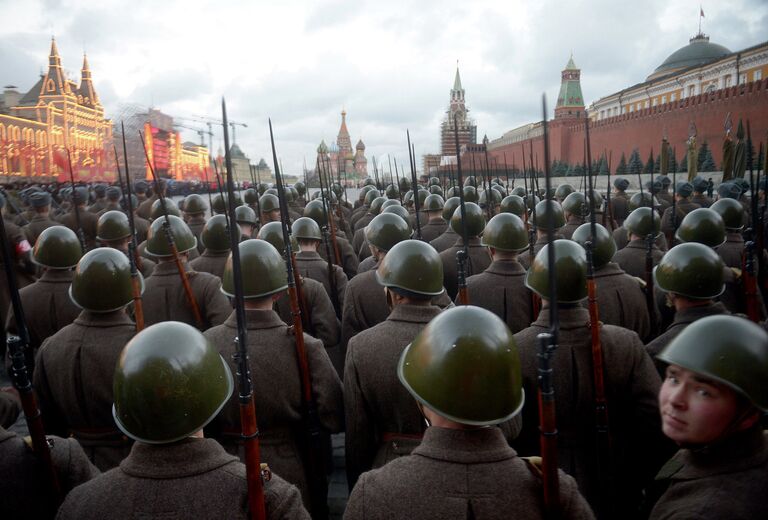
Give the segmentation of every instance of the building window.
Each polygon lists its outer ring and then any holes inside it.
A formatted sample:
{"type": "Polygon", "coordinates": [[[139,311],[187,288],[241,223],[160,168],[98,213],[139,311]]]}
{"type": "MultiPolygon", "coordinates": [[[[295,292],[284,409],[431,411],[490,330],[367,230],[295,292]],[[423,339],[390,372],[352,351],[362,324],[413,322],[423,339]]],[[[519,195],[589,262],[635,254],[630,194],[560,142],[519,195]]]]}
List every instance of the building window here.
{"type": "Polygon", "coordinates": [[[649,102],[647,99],[644,103],[644,108],[649,108],[649,102]]]}
{"type": "Polygon", "coordinates": [[[746,82],[746,77],[747,77],[746,73],[741,73],[739,76],[739,84],[745,84],[746,82]]]}
{"type": "Polygon", "coordinates": [[[653,98],[652,102],[652,106],[657,106],[658,102],[658,98],[653,98]]]}
{"type": "Polygon", "coordinates": [[[688,96],[691,97],[695,95],[695,85],[690,85],[688,88],[688,96]]]}
{"type": "Polygon", "coordinates": [[[634,105],[630,104],[632,105],[629,105],[629,111],[631,114],[634,110],[634,105]]]}
{"type": "Polygon", "coordinates": [[[709,94],[713,93],[716,89],[716,87],[714,83],[708,86],[706,90],[706,93],[709,94]]]}
{"type": "Polygon", "coordinates": [[[724,87],[727,88],[731,86],[732,84],[732,76],[730,75],[728,75],[724,77],[724,87]]]}
{"type": "Polygon", "coordinates": [[[755,70],[753,73],[753,81],[760,81],[762,78],[762,71],[760,70],[755,70]]]}
{"type": "Polygon", "coordinates": [[[48,92],[52,92],[55,91],[55,84],[53,80],[49,79],[46,87],[48,92]]]}
{"type": "Polygon", "coordinates": [[[674,92],[670,94],[670,102],[672,102],[676,101],[676,92],[675,94],[674,92]]]}

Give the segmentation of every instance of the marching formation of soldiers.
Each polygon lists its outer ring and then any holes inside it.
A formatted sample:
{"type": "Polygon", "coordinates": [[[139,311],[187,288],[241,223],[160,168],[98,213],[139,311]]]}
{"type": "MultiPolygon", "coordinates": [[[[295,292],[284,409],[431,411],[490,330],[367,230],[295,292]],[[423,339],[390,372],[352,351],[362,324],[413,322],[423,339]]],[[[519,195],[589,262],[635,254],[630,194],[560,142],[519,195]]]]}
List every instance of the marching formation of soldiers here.
{"type": "Polygon", "coordinates": [[[580,187],[564,184],[540,190],[531,176],[525,186],[477,173],[425,180],[392,179],[388,186],[369,178],[351,205],[341,184],[321,171],[319,190],[310,193],[304,181],[288,186],[257,183],[240,193],[191,194],[177,205],[165,194],[165,182],[122,181],[112,185],[10,188],[1,195],[4,278],[0,301],[8,342],[4,365],[17,388],[0,391],[0,515],[4,518],[328,518],[328,478],[333,468],[331,436],[344,431],[344,461],[350,494],[344,518],[768,518],[768,446],[762,425],[768,406],[768,334],[765,329],[765,179],[727,181],[714,190],[700,177],[676,183],[663,174],[629,196],[630,180],[616,177],[611,193],[600,193],[588,172],[580,187]],[[21,412],[22,398],[32,441],[10,431],[21,412]],[[45,447],[34,441],[41,418],[45,447]]]}

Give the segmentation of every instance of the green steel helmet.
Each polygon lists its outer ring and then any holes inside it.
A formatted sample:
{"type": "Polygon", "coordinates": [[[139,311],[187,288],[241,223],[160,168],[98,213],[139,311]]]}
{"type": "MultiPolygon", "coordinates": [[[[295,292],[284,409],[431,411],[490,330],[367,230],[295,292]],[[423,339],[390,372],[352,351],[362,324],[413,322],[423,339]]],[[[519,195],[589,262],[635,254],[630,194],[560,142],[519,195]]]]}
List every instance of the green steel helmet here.
{"type": "Polygon", "coordinates": [[[406,191],[403,196],[403,200],[402,204],[405,206],[411,206],[414,204],[413,197],[413,192],[411,191],[406,191]]]}
{"type": "Polygon", "coordinates": [[[321,230],[316,221],[309,217],[299,217],[292,225],[292,235],[298,239],[313,240],[321,241],[322,237],[321,230]]]}
{"type": "Polygon", "coordinates": [[[575,192],[575,191],[566,196],[566,197],[562,202],[562,207],[563,211],[576,216],[582,216],[588,214],[585,195],[581,192],[575,192]]]}
{"type": "Polygon", "coordinates": [[[498,191],[493,189],[488,189],[490,190],[485,190],[480,193],[479,200],[479,204],[482,206],[486,206],[489,195],[494,206],[501,203],[502,199],[502,195],[498,191]]]}
{"type": "MultiPolygon", "coordinates": [[[[260,228],[257,234],[257,238],[270,243],[275,249],[279,251],[281,255],[285,255],[285,247],[282,224],[281,222],[269,222],[260,228]]],[[[290,237],[292,251],[298,251],[299,247],[296,238],[292,234],[290,237]]]]}
{"type": "MultiPolygon", "coordinates": [[[[479,205],[472,202],[465,202],[466,224],[467,238],[479,236],[482,232],[486,224],[484,212],[479,205]]],[[[455,233],[462,235],[462,221],[461,208],[457,206],[450,220],[450,225],[455,233]]]]}
{"type": "Polygon", "coordinates": [[[253,188],[246,189],[243,195],[243,198],[246,204],[257,204],[259,197],[257,190],[253,188]]]}
{"type": "Polygon", "coordinates": [[[532,221],[533,226],[537,229],[544,230],[548,229],[550,220],[550,212],[554,229],[562,228],[566,223],[562,206],[554,200],[543,200],[536,204],[532,221]],[[549,211],[547,207],[549,205],[552,211],[549,211]]]}
{"type": "Polygon", "coordinates": [[[293,186],[287,186],[285,191],[290,191],[292,197],[291,201],[298,201],[301,195],[299,193],[297,189],[293,186]]]}
{"type": "Polygon", "coordinates": [[[465,202],[470,202],[477,203],[479,200],[479,196],[476,187],[470,185],[466,185],[463,189],[464,196],[465,202]]]}
{"type": "Polygon", "coordinates": [[[264,194],[271,194],[276,196],[280,195],[277,189],[273,184],[272,186],[265,190],[264,194]]]}
{"type": "Polygon", "coordinates": [[[506,190],[502,186],[498,184],[495,184],[491,186],[491,190],[492,189],[498,192],[502,198],[506,196],[506,190]]]}
{"type": "Polygon", "coordinates": [[[167,197],[163,199],[159,199],[155,200],[151,207],[150,216],[150,220],[155,220],[159,218],[164,216],[162,201],[165,201],[165,207],[169,216],[181,217],[181,212],[175,202],[167,197]]]}
{"type": "MultiPolygon", "coordinates": [[[[609,263],[617,251],[617,247],[612,235],[605,227],[600,224],[596,223],[595,228],[595,237],[591,239],[592,245],[592,256],[594,268],[598,269],[609,263]]],[[[572,240],[586,248],[586,245],[592,236],[590,223],[585,223],[577,228],[572,236],[572,240]]]]}
{"type": "Polygon", "coordinates": [[[684,218],[677,230],[675,236],[679,242],[697,242],[708,246],[714,248],[721,246],[726,240],[726,234],[725,225],[723,220],[719,213],[709,208],[698,208],[688,213],[684,218]]]}
{"type": "Polygon", "coordinates": [[[262,182],[257,184],[257,190],[260,196],[264,194],[267,190],[269,187],[266,183],[262,182]]]}
{"type": "Polygon", "coordinates": [[[656,238],[660,233],[660,217],[656,211],[644,206],[634,210],[628,215],[623,224],[624,228],[631,233],[640,237],[645,237],[652,233],[656,238]]]}
{"type": "Polygon", "coordinates": [[[525,195],[524,200],[526,205],[529,211],[533,211],[536,206],[541,202],[541,200],[538,196],[533,194],[530,194],[526,196],[525,195]]]}
{"type": "Polygon", "coordinates": [[[678,335],[657,355],[658,359],[666,363],[676,365],[724,384],[743,396],[755,406],[764,411],[768,411],[768,385],[764,384],[768,376],[768,333],[758,325],[746,319],[729,315],[715,315],[702,318],[690,324],[678,335]]]}
{"type": "Polygon", "coordinates": [[[121,211],[116,210],[112,210],[106,212],[99,217],[97,225],[97,234],[96,239],[102,242],[107,242],[121,240],[131,237],[130,223],[127,215],[121,211]]]}
{"type": "Polygon", "coordinates": [[[551,245],[555,247],[555,271],[556,295],[558,303],[577,303],[587,298],[587,287],[586,283],[587,271],[587,264],[586,253],[582,246],[571,240],[559,239],[550,244],[545,245],[536,256],[526,275],[525,285],[544,299],[549,299],[550,290],[548,257],[551,245]]]}
{"type": "MultiPolygon", "coordinates": [[[[79,307],[92,312],[104,313],[119,310],[132,302],[133,298],[130,262],[128,257],[122,252],[114,248],[102,247],[91,250],[83,256],[77,266],[69,290],[70,299],[79,307]]],[[[142,294],[144,290],[144,281],[139,272],[140,287],[142,294]]]]}
{"type": "Polygon", "coordinates": [[[294,199],[294,195],[293,191],[288,188],[290,187],[284,187],[284,193],[286,202],[292,202],[294,199]]]}
{"type": "Polygon", "coordinates": [[[522,218],[525,213],[525,203],[521,196],[516,195],[512,194],[502,199],[499,210],[502,213],[511,213],[516,215],[522,218]]]}
{"type": "Polygon", "coordinates": [[[429,178],[428,183],[429,186],[440,186],[440,180],[438,177],[434,177],[434,176],[429,178]]]}
{"type": "MultiPolygon", "coordinates": [[[[227,216],[223,215],[215,215],[207,221],[201,233],[200,240],[205,249],[211,252],[222,252],[229,251],[231,247],[229,232],[227,225],[227,216]]],[[[237,236],[241,234],[239,226],[238,227],[237,236]]]]}
{"type": "Polygon", "coordinates": [[[396,244],[402,241],[410,238],[412,232],[410,224],[401,217],[397,215],[389,213],[383,213],[375,217],[365,228],[364,233],[366,241],[371,245],[384,252],[388,251],[396,244]]]}
{"type": "Polygon", "coordinates": [[[197,194],[189,194],[184,200],[184,213],[191,214],[204,213],[207,211],[208,207],[205,201],[201,195],[197,194]]]}
{"type": "Polygon", "coordinates": [[[428,190],[430,194],[434,194],[439,195],[442,197],[444,194],[444,192],[441,186],[437,185],[431,185],[433,186],[429,186],[428,190]]]}
{"type": "Polygon", "coordinates": [[[400,200],[396,199],[388,199],[382,204],[380,212],[391,206],[401,206],[400,200]]]}
{"type": "Polygon", "coordinates": [[[521,411],[524,401],[520,360],[515,340],[507,325],[495,314],[479,307],[468,305],[451,308],[437,315],[403,351],[398,366],[398,378],[416,400],[442,416],[459,423],[480,426],[497,424],[510,419],[521,411]]]}
{"type": "Polygon", "coordinates": [[[385,196],[389,199],[399,199],[399,192],[397,188],[397,187],[392,184],[389,184],[385,189],[385,196]]]}
{"type": "Polygon", "coordinates": [[[300,197],[302,197],[306,194],[307,188],[306,190],[306,186],[303,182],[299,181],[295,183],[294,183],[293,187],[297,192],[300,197]]]}
{"type": "Polygon", "coordinates": [[[427,297],[440,295],[444,292],[443,283],[443,265],[439,255],[435,249],[426,242],[415,240],[403,240],[392,247],[381,262],[376,272],[377,281],[382,285],[403,292],[407,297],[410,293],[427,297]]]}
{"type": "MultiPolygon", "coordinates": [[[[251,239],[240,242],[239,247],[244,298],[249,299],[261,298],[272,295],[287,289],[287,272],[284,257],[273,245],[265,240],[257,239],[251,239]]],[[[221,289],[222,293],[230,297],[235,297],[235,290],[232,257],[231,253],[226,262],[223,276],[221,289]]]]}
{"type": "Polygon", "coordinates": [[[457,187],[452,187],[447,190],[445,199],[446,198],[457,197],[459,196],[457,187]]]}
{"type": "Polygon", "coordinates": [[[724,263],[718,254],[708,246],[695,242],[690,242],[677,245],[668,251],[654,269],[653,273],[656,286],[663,291],[678,294],[687,298],[697,300],[706,300],[713,299],[721,295],[725,289],[724,278],[724,263]]]}
{"type": "Polygon", "coordinates": [[[477,181],[475,177],[476,176],[467,176],[464,180],[464,187],[466,187],[471,186],[476,188],[477,186],[477,181]]]}
{"type": "MultiPolygon", "coordinates": [[[[651,207],[651,194],[647,192],[639,192],[632,195],[629,200],[628,205],[630,212],[640,207],[651,207]]],[[[656,208],[660,206],[660,204],[657,198],[653,196],[653,207],[656,208]]]]}
{"type": "Polygon", "coordinates": [[[69,228],[59,225],[46,228],[39,236],[33,249],[32,260],[38,265],[51,269],[72,269],[77,265],[83,255],[80,243],[77,234],[69,228]]]}
{"type": "Polygon", "coordinates": [[[378,215],[381,211],[382,205],[387,201],[386,197],[379,196],[372,201],[368,212],[374,215],[378,215]]]}
{"type": "Polygon", "coordinates": [[[360,191],[358,195],[359,200],[364,201],[366,196],[371,190],[375,190],[375,187],[371,185],[365,185],[360,191]]]}
{"type": "Polygon", "coordinates": [[[562,202],[571,194],[575,192],[575,188],[570,184],[562,184],[557,187],[555,194],[555,198],[562,202]]]}
{"type": "Polygon", "coordinates": [[[309,202],[306,205],[303,212],[303,216],[308,217],[315,221],[320,227],[324,227],[327,223],[322,201],[317,199],[309,202]]]}
{"type": "Polygon", "coordinates": [[[326,201],[332,204],[336,204],[338,199],[335,193],[334,193],[330,191],[326,191],[323,197],[327,200],[326,201]]]}
{"type": "Polygon", "coordinates": [[[126,344],[119,357],[113,380],[113,419],[120,430],[134,440],[149,444],[165,444],[179,441],[199,431],[215,417],[227,403],[234,389],[232,372],[215,347],[200,331],[185,323],[169,321],[155,324],[141,331],[126,344]]]}
{"type": "Polygon", "coordinates": [[[410,217],[410,213],[405,207],[398,205],[387,206],[384,210],[382,210],[381,214],[390,213],[395,214],[399,216],[404,219],[409,226],[411,225],[410,217]]]}
{"type": "MultiPolygon", "coordinates": [[[[166,234],[163,228],[165,225],[165,218],[159,218],[152,221],[148,231],[146,242],[146,252],[153,256],[160,257],[168,257],[173,255],[172,251],[169,245],[166,234]]],[[[179,217],[171,215],[168,218],[170,226],[170,231],[173,236],[178,253],[183,253],[191,250],[197,247],[197,239],[185,222],[179,217]]]]}
{"type": "Polygon", "coordinates": [[[430,194],[430,192],[429,191],[422,188],[419,188],[418,193],[420,209],[423,206],[426,199],[430,194]]]}
{"type": "Polygon", "coordinates": [[[403,192],[411,190],[411,181],[405,177],[400,177],[402,178],[399,178],[398,182],[400,186],[401,192],[403,192]]]}
{"type": "Polygon", "coordinates": [[[259,201],[259,207],[261,212],[265,214],[276,210],[280,210],[280,206],[278,197],[270,193],[266,193],[262,195],[259,201]]]}
{"type": "Polygon", "coordinates": [[[528,233],[525,224],[519,216],[511,213],[500,213],[492,218],[487,224],[483,232],[481,242],[482,246],[491,247],[502,251],[519,252],[529,248],[529,242],[528,233]]]}
{"type": "Polygon", "coordinates": [[[364,180],[364,186],[374,186],[374,181],[372,178],[368,177],[364,180]]]}
{"type": "Polygon", "coordinates": [[[425,211],[442,211],[445,204],[443,199],[441,195],[435,194],[431,194],[425,199],[423,207],[425,211]]]}
{"type": "Polygon", "coordinates": [[[744,226],[744,214],[745,214],[743,205],[737,200],[729,198],[722,198],[715,202],[710,208],[721,216],[726,230],[731,231],[740,231],[744,226]]]}
{"type": "Polygon", "coordinates": [[[380,197],[380,194],[378,190],[372,187],[372,189],[367,193],[365,197],[364,204],[370,206],[375,199],[380,197]]]}
{"type": "Polygon", "coordinates": [[[454,212],[460,205],[460,198],[457,196],[451,197],[445,200],[442,215],[443,219],[450,222],[454,212]]]}
{"type": "Polygon", "coordinates": [[[513,188],[511,192],[511,194],[516,195],[522,198],[526,196],[526,192],[524,187],[520,186],[516,186],[518,187],[513,188]]]}
{"type": "Polygon", "coordinates": [[[242,205],[235,208],[236,223],[241,223],[253,225],[257,225],[256,213],[251,207],[246,205],[242,205]]]}

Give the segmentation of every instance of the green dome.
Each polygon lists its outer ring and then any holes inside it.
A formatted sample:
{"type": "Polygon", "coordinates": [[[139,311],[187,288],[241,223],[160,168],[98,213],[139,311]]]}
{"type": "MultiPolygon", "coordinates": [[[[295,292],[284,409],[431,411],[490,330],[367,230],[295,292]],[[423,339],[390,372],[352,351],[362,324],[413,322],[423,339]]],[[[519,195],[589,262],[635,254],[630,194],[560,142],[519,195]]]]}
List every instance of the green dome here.
{"type": "Polygon", "coordinates": [[[671,72],[685,68],[707,64],[728,55],[732,53],[729,49],[721,45],[709,42],[709,37],[702,34],[691,38],[689,44],[679,49],[673,53],[650,75],[648,79],[661,76],[671,72]]]}

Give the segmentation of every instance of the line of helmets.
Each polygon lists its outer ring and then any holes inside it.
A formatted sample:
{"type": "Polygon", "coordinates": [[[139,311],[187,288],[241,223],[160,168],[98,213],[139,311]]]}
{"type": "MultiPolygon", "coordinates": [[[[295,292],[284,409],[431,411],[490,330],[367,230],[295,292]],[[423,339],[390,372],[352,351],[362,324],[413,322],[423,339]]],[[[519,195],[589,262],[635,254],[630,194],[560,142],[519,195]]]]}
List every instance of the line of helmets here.
{"type": "MultiPolygon", "coordinates": [[[[526,274],[525,285],[544,300],[549,296],[548,256],[554,248],[558,304],[581,302],[587,298],[587,257],[584,247],[590,241],[595,271],[610,263],[623,243],[650,236],[657,241],[666,239],[662,229],[669,209],[668,183],[658,178],[630,197],[628,180],[615,178],[611,206],[598,191],[579,190],[567,183],[553,189],[551,205],[542,190],[534,194],[521,186],[505,186],[499,178],[491,179],[485,191],[474,176],[467,177],[463,187],[448,187],[434,177],[416,191],[422,213],[442,216],[454,233],[480,237],[483,246],[521,254],[531,247],[531,230],[544,234],[551,222],[558,236],[554,243],[539,246],[526,274]],[[466,229],[462,226],[459,189],[464,197],[466,229]],[[591,211],[598,217],[594,237],[588,220],[591,211]]],[[[398,371],[399,378],[417,400],[458,421],[470,424],[498,424],[516,414],[523,405],[520,366],[510,328],[495,314],[470,305],[448,309],[435,318],[403,352],[398,371]],[[450,370],[459,360],[477,369],[472,384],[466,384],[467,370],[450,370]],[[462,387],[461,392],[443,390],[462,387]],[[493,393],[498,399],[484,399],[493,393]]],[[[666,251],[653,269],[653,284],[663,293],[674,293],[696,300],[716,299],[724,292],[728,268],[716,250],[727,241],[727,234],[742,232],[749,217],[738,182],[722,184],[716,201],[681,214],[675,231],[667,239],[678,243],[666,251]]],[[[131,233],[126,213],[112,209],[99,217],[97,239],[101,246],[83,254],[77,235],[64,225],[43,230],[33,249],[34,262],[47,269],[76,269],[69,293],[74,304],[93,312],[109,312],[128,306],[132,300],[130,264],[127,254],[131,233]]],[[[363,230],[366,242],[388,253],[378,266],[377,279],[383,286],[418,295],[440,295],[443,290],[443,265],[437,251],[426,242],[415,240],[413,225],[414,197],[410,181],[403,179],[380,190],[367,178],[355,206],[364,206],[373,217],[363,230]]],[[[278,190],[263,183],[236,195],[236,219],[243,241],[239,244],[245,298],[259,298],[287,289],[278,190]]],[[[185,221],[206,215],[210,206],[202,195],[191,194],[178,205],[168,198],[153,203],[146,241],[139,245],[139,252],[148,259],[173,255],[163,229],[166,211],[178,252],[191,252],[201,248],[219,252],[230,251],[226,194],[212,197],[213,214],[196,234],[185,221]]],[[[695,329],[673,342],[661,357],[729,384],[762,409],[768,408],[766,389],[748,379],[755,370],[729,370],[719,360],[726,346],[711,348],[707,356],[693,352],[701,345],[695,329]]],[[[317,189],[307,202],[307,186],[299,181],[285,190],[294,239],[322,240],[328,211],[335,212],[340,202],[351,209],[342,187],[334,183],[323,198],[317,189]]],[[[131,437],[165,443],[202,427],[197,422],[211,418],[231,393],[231,375],[225,388],[217,388],[214,399],[188,423],[162,429],[158,436],[144,430],[141,420],[120,422],[123,405],[132,401],[116,390],[115,400],[117,424],[131,437]]],[[[756,353],[743,340],[746,320],[733,317],[717,323],[722,334],[718,334],[731,353],[744,351],[743,362],[760,365],[763,375],[768,373],[768,352],[756,353]]],[[[202,353],[197,356],[202,372],[225,370],[202,337],[186,330],[173,333],[193,335],[185,343],[198,346],[202,353]]],[[[683,201],[702,190],[701,179],[676,184],[674,192],[683,201]]],[[[223,272],[221,291],[229,297],[235,295],[231,254],[223,272]]],[[[151,336],[157,324],[135,337],[133,344],[151,336]]],[[[118,366],[115,390],[127,377],[118,366]]]]}

